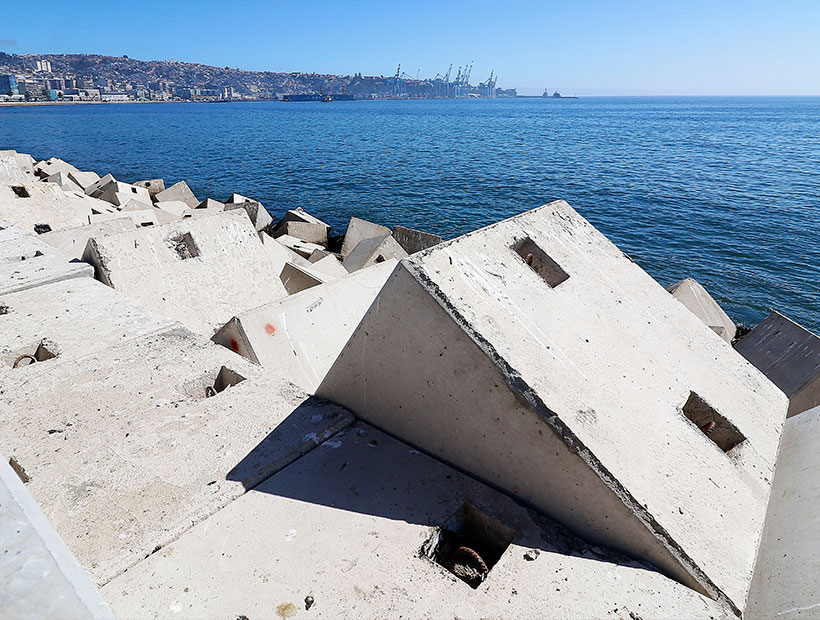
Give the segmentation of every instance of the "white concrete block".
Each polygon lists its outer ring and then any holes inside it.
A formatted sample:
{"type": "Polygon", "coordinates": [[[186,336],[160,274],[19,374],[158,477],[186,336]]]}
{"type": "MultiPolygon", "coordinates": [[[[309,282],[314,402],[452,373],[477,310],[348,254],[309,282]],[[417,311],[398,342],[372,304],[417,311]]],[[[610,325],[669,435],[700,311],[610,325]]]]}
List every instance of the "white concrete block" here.
{"type": "Polygon", "coordinates": [[[291,295],[334,279],[333,277],[321,272],[315,271],[305,266],[300,266],[288,261],[283,268],[280,278],[285,289],[289,295],[291,295]]]}
{"type": "Polygon", "coordinates": [[[820,406],[789,418],[785,424],[770,501],[745,617],[752,619],[777,618],[817,618],[820,613],[820,591],[817,586],[820,573],[820,516],[817,511],[820,504],[820,406]]]}
{"type": "Polygon", "coordinates": [[[34,365],[24,370],[26,380],[5,385],[0,398],[0,450],[14,457],[30,478],[27,487],[95,583],[101,585],[174,539],[191,527],[334,434],[353,420],[350,412],[309,397],[278,376],[186,330],[177,329],[135,339],[68,363],[34,365]]]}
{"type": "Polygon", "coordinates": [[[213,340],[259,364],[276,371],[309,393],[314,393],[398,262],[391,260],[334,281],[320,285],[243,313],[235,317],[213,336],[213,340]]]}
{"type": "Polygon", "coordinates": [[[526,501],[587,538],[652,562],[678,581],[742,611],[746,599],[787,404],[783,394],[714,335],[706,326],[562,200],[440,245],[401,261],[316,393],[346,405],[360,417],[456,465],[526,501]]]}
{"type": "Polygon", "coordinates": [[[69,179],[81,187],[83,191],[84,191],[101,179],[96,172],[90,171],[70,171],[68,174],[69,179]]]}
{"type": "Polygon", "coordinates": [[[351,217],[348,226],[342,246],[341,253],[343,259],[347,257],[356,247],[360,242],[364,240],[392,234],[389,228],[355,217],[351,217]]]}
{"type": "Polygon", "coordinates": [[[316,244],[306,242],[288,235],[282,235],[276,238],[276,242],[281,244],[295,253],[306,259],[316,250],[323,250],[324,248],[316,244]]]}
{"type": "Polygon", "coordinates": [[[210,198],[207,198],[199,203],[196,208],[198,210],[206,210],[225,211],[225,204],[210,198]]]}
{"type": "Polygon", "coordinates": [[[820,405],[820,337],[777,312],[773,312],[735,345],[736,351],[767,376],[789,399],[788,415],[791,416],[820,405]]]}
{"type": "Polygon", "coordinates": [[[62,172],[66,174],[80,172],[77,168],[67,162],[58,158],[53,157],[47,160],[39,162],[33,167],[35,174],[39,177],[44,179],[57,173],[62,172]]]}
{"type": "MultiPolygon", "coordinates": [[[[248,201],[236,203],[230,202],[225,204],[224,210],[229,211],[227,210],[243,209],[247,214],[257,231],[261,231],[267,229],[272,222],[272,218],[262,204],[257,201],[247,200],[248,201]]],[[[235,193],[233,196],[237,196],[235,193]]]]}
{"type": "Polygon", "coordinates": [[[725,341],[731,343],[736,333],[736,325],[711,296],[702,285],[692,278],[685,278],[666,287],[673,297],[678,300],[725,341]]]}
{"type": "Polygon", "coordinates": [[[105,201],[117,206],[125,206],[129,201],[134,199],[147,204],[152,204],[151,197],[147,189],[115,180],[111,180],[105,183],[98,182],[98,188],[93,191],[90,195],[95,198],[105,201]]]}
{"type": "MultiPolygon", "coordinates": [[[[344,267],[341,262],[334,255],[328,255],[315,261],[310,260],[313,270],[317,271],[336,278],[345,277],[348,275],[348,271],[344,267]]],[[[312,259],[316,254],[315,252],[311,256],[312,259]]]]}
{"type": "Polygon", "coordinates": [[[161,192],[165,190],[165,184],[163,179],[152,179],[146,180],[138,181],[133,184],[138,187],[142,187],[148,190],[149,193],[152,197],[161,192]]]}
{"type": "Polygon", "coordinates": [[[408,254],[413,254],[437,245],[443,241],[442,237],[421,231],[416,230],[396,225],[393,230],[392,236],[408,254]]]}
{"type": "Polygon", "coordinates": [[[280,226],[288,222],[300,222],[316,224],[324,226],[327,229],[331,228],[327,223],[309,213],[300,207],[297,208],[292,210],[288,210],[280,222],[280,226]]]}
{"type": "Polygon", "coordinates": [[[57,618],[114,620],[114,616],[92,583],[25,487],[4,456],[0,455],[0,566],[0,609],[5,620],[28,620],[32,618],[57,618]]]}
{"type": "Polygon", "coordinates": [[[0,375],[3,381],[22,381],[35,366],[52,365],[73,360],[132,339],[179,326],[174,320],[151,310],[138,302],[91,278],[86,277],[58,281],[17,292],[0,294],[0,307],[3,313],[0,322],[0,375]],[[33,364],[31,358],[21,359],[16,370],[11,367],[21,355],[34,355],[37,361],[33,364]]]}
{"type": "Polygon", "coordinates": [[[182,201],[190,208],[196,208],[200,202],[193,193],[185,181],[181,181],[168,188],[156,193],[154,197],[158,203],[168,201],[182,201]]]}
{"type": "Polygon", "coordinates": [[[61,280],[93,276],[93,267],[84,263],[74,262],[66,255],[47,244],[17,228],[13,227],[0,230],[0,296],[61,280]]]}
{"type": "Polygon", "coordinates": [[[66,193],[55,184],[34,182],[30,182],[22,185],[0,185],[0,218],[7,220],[31,233],[38,233],[80,226],[88,223],[91,212],[90,204],[76,196],[66,193]]]}
{"type": "Polygon", "coordinates": [[[130,232],[91,238],[86,259],[96,267],[99,280],[178,320],[195,331],[209,335],[238,313],[274,300],[287,294],[260,241],[244,213],[226,212],[204,217],[188,219],[175,223],[143,228],[130,232]]]}
{"type": "Polygon", "coordinates": [[[320,245],[326,245],[328,240],[327,234],[329,228],[325,224],[294,221],[289,221],[280,225],[277,230],[277,235],[288,235],[302,240],[303,241],[320,245]]]}
{"type": "Polygon", "coordinates": [[[360,242],[344,259],[342,264],[347,271],[351,273],[392,258],[401,259],[408,256],[398,243],[389,235],[365,239],[360,242]]]}
{"type": "Polygon", "coordinates": [[[81,260],[89,238],[94,236],[132,230],[136,227],[133,220],[121,213],[117,213],[113,219],[107,220],[92,224],[44,233],[38,238],[72,258],[81,260]]]}
{"type": "Polygon", "coordinates": [[[173,215],[177,220],[181,218],[192,209],[184,202],[180,200],[167,200],[165,201],[158,201],[156,204],[156,208],[173,215]]]}
{"type": "Polygon", "coordinates": [[[15,150],[0,150],[0,183],[5,184],[23,184],[37,181],[32,172],[28,172],[21,167],[15,150]]]}
{"type": "Polygon", "coordinates": [[[179,619],[245,617],[382,618],[734,618],[728,610],[642,564],[604,548],[588,545],[564,528],[453,469],[368,426],[359,423],[330,439],[105,586],[101,593],[121,618],[164,617],[171,611],[179,619]],[[491,570],[475,590],[425,554],[439,536],[447,540],[451,532],[473,535],[491,570]]]}
{"type": "Polygon", "coordinates": [[[70,191],[83,192],[83,188],[70,179],[66,173],[62,172],[58,172],[44,179],[45,182],[52,183],[56,185],[66,192],[70,191]]]}

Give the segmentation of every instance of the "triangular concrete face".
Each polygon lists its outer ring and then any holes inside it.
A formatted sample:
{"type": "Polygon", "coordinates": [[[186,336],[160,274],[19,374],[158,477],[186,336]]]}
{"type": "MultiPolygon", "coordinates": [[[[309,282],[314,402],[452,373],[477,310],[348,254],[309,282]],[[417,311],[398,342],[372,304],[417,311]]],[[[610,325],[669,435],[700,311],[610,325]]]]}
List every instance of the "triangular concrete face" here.
{"type": "Polygon", "coordinates": [[[422,252],[400,262],[316,393],[346,405],[363,419],[524,500],[589,539],[649,561],[679,581],[741,611],[748,591],[787,402],[783,394],[714,335],[706,326],[564,202],[556,202],[422,252]]]}
{"type": "Polygon", "coordinates": [[[692,278],[685,278],[666,287],[672,296],[684,305],[725,341],[731,343],[736,333],[736,326],[732,320],[711,296],[702,285],[692,278]]]}

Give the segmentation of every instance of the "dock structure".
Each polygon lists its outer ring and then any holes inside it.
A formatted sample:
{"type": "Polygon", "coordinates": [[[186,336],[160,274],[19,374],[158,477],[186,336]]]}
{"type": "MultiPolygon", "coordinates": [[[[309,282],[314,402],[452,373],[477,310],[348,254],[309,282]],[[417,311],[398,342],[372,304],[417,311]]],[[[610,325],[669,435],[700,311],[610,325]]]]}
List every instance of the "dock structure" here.
{"type": "Polygon", "coordinates": [[[768,320],[732,348],[730,320],[693,280],[668,293],[563,201],[555,202],[453,240],[399,226],[391,229],[354,216],[343,239],[307,209],[289,209],[276,222],[261,201],[234,193],[225,201],[196,197],[193,186],[156,179],[131,183],[77,168],[57,157],[41,161],[14,151],[0,151],[0,454],[0,531],[7,553],[0,555],[0,613],[4,618],[57,617],[374,617],[761,618],[813,610],[813,568],[819,559],[810,525],[816,519],[813,456],[817,408],[785,419],[795,401],[772,368],[750,359],[764,347],[768,320]]]}

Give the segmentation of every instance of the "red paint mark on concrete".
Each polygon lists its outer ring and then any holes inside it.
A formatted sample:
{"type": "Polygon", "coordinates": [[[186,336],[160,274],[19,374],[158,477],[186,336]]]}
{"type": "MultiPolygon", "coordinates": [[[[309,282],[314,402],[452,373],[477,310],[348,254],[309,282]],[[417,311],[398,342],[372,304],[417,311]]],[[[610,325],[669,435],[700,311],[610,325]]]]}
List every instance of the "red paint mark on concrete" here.
{"type": "Polygon", "coordinates": [[[231,339],[230,343],[230,347],[233,351],[238,353],[239,351],[239,344],[236,339],[231,339]]]}
{"type": "Polygon", "coordinates": [[[275,327],[272,324],[268,323],[265,326],[265,330],[268,335],[274,335],[276,330],[275,331],[275,327]]]}

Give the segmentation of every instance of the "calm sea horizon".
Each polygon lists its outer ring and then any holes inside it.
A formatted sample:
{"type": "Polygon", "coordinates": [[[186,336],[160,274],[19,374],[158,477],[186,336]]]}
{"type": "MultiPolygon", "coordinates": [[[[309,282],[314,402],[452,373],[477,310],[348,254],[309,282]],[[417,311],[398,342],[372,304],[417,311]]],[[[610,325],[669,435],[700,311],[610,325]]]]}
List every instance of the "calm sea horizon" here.
{"type": "Polygon", "coordinates": [[[815,331],[820,331],[820,293],[816,282],[820,252],[820,97],[589,97],[577,99],[538,99],[371,101],[320,103],[243,102],[231,103],[173,103],[0,107],[0,149],[15,149],[41,159],[57,156],[79,167],[127,181],[159,177],[171,183],[184,179],[198,196],[223,200],[234,191],[258,199],[277,217],[298,205],[331,224],[337,234],[343,233],[349,217],[356,216],[390,226],[401,224],[451,238],[557,199],[566,200],[664,286],[686,276],[699,280],[736,321],[752,325],[774,308],[815,331]]]}

